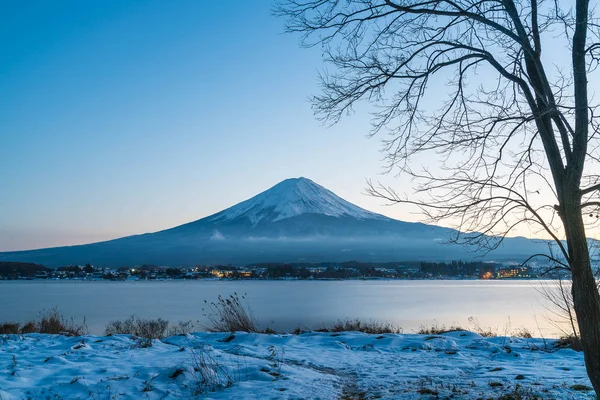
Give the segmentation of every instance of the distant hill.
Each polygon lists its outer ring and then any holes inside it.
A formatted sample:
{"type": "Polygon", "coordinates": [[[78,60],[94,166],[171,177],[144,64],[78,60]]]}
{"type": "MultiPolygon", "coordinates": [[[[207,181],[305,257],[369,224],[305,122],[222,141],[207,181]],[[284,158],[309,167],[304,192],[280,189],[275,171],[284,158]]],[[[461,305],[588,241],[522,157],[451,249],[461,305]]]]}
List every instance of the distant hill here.
{"type": "MultiPolygon", "coordinates": [[[[432,225],[399,221],[361,208],[343,199],[307,178],[294,178],[285,180],[258,195],[211,216],[166,230],[91,244],[24,251],[0,253],[0,260],[39,263],[51,267],[69,264],[93,264],[97,266],[111,266],[153,264],[179,266],[191,266],[201,264],[244,264],[260,262],[313,262],[330,261],[337,262],[357,260],[364,261],[475,259],[481,255],[461,246],[444,244],[457,231],[432,225]]],[[[545,244],[524,238],[510,238],[498,249],[486,256],[486,259],[522,258],[547,249],[545,244]]]]}

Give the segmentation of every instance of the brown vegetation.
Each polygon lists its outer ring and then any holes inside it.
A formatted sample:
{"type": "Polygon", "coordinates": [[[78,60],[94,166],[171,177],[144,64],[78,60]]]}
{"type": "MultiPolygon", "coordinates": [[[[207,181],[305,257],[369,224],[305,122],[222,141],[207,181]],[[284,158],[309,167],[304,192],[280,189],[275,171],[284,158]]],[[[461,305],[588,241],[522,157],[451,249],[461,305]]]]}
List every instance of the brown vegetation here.
{"type": "Polygon", "coordinates": [[[362,321],[358,318],[353,320],[347,320],[343,321],[339,320],[333,325],[330,327],[326,327],[314,330],[317,332],[361,332],[371,334],[383,334],[387,333],[398,334],[403,332],[401,328],[388,323],[372,321],[362,321]]]}
{"type": "Polygon", "coordinates": [[[22,324],[15,322],[10,322],[0,323],[0,334],[22,334],[33,333],[56,334],[75,336],[80,336],[88,333],[87,327],[84,320],[82,324],[76,324],[73,319],[67,319],[55,308],[48,310],[44,310],[39,313],[39,318],[37,321],[33,320],[22,324]]]}
{"type": "Polygon", "coordinates": [[[257,323],[247,304],[245,295],[239,296],[236,292],[228,297],[223,297],[219,295],[216,302],[209,302],[205,300],[206,309],[203,307],[204,315],[209,322],[207,330],[213,332],[233,332],[237,331],[252,332],[258,332],[257,323]]]}
{"type": "Polygon", "coordinates": [[[447,329],[445,325],[439,326],[435,324],[430,327],[423,326],[422,324],[417,332],[418,334],[433,335],[438,335],[450,332],[461,331],[467,331],[469,330],[458,326],[451,326],[447,329]]]}
{"type": "Polygon", "coordinates": [[[21,333],[21,326],[19,323],[13,322],[8,322],[4,323],[0,323],[0,334],[17,334],[21,333]]]}
{"type": "Polygon", "coordinates": [[[170,336],[190,333],[194,326],[191,321],[181,322],[173,326],[169,326],[169,321],[161,318],[155,319],[145,319],[134,316],[132,316],[124,320],[117,320],[109,322],[105,328],[105,335],[124,334],[128,334],[147,339],[159,339],[170,336]]]}

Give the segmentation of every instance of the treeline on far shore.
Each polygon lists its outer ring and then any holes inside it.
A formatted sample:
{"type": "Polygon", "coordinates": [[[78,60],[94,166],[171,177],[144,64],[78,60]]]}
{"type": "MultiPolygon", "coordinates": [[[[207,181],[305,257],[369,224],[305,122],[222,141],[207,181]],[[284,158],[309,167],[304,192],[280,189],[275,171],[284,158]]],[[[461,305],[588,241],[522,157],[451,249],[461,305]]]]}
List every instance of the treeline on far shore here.
{"type": "Polygon", "coordinates": [[[539,271],[528,266],[505,265],[498,263],[475,261],[429,262],[414,261],[406,262],[358,262],[354,261],[337,263],[262,263],[245,266],[219,265],[213,266],[179,267],[148,265],[119,267],[115,269],[93,266],[89,264],[64,266],[54,269],[33,263],[0,261],[0,280],[32,279],[129,280],[138,280],[205,279],[209,278],[234,279],[373,279],[377,278],[396,279],[426,279],[455,278],[480,279],[534,278],[539,276],[539,271]]]}
{"type": "Polygon", "coordinates": [[[20,277],[27,278],[33,278],[37,275],[43,272],[46,273],[51,273],[52,270],[42,265],[37,264],[33,263],[19,262],[10,262],[0,261],[0,278],[9,279],[16,279],[20,277]]]}

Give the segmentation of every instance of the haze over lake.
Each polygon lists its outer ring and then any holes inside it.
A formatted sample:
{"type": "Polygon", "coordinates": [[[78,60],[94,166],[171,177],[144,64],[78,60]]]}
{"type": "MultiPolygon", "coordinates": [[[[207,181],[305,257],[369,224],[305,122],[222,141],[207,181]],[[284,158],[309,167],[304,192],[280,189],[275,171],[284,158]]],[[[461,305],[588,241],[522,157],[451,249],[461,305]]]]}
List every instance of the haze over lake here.
{"type": "Polygon", "coordinates": [[[507,281],[478,281],[474,280],[438,281],[380,280],[362,281],[224,281],[199,280],[195,281],[140,281],[136,282],[78,281],[0,281],[0,321],[14,321],[23,322],[37,317],[40,310],[56,307],[67,317],[81,323],[84,317],[91,334],[102,334],[108,321],[126,318],[133,314],[147,318],[164,318],[172,322],[183,321],[201,321],[198,330],[202,328],[204,300],[213,301],[220,295],[247,293],[247,301],[262,328],[269,327],[278,331],[290,331],[297,327],[312,329],[330,325],[340,319],[355,319],[388,322],[401,327],[405,333],[415,332],[423,325],[458,325],[468,328],[474,328],[468,317],[476,318],[480,326],[503,335],[522,327],[529,329],[534,336],[555,337],[560,334],[545,317],[548,313],[544,306],[548,303],[537,290],[543,282],[548,285],[550,281],[517,280],[507,281]]]}

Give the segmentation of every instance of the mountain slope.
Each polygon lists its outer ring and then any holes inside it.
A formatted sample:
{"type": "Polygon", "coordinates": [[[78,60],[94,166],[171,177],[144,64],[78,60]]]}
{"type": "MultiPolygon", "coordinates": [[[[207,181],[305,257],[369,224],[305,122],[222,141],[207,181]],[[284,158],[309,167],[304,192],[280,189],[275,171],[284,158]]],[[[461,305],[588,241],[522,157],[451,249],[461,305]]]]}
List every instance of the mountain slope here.
{"type": "MultiPolygon", "coordinates": [[[[457,231],[430,225],[399,221],[363,209],[339,197],[330,191],[306,178],[296,178],[285,180],[258,195],[213,215],[176,227],[150,234],[137,235],[94,244],[25,251],[0,253],[0,260],[37,262],[49,266],[90,263],[101,266],[134,265],[148,263],[164,265],[195,265],[199,264],[304,261],[342,261],[357,260],[366,261],[471,259],[477,255],[460,246],[442,244],[457,231]]],[[[507,244],[492,254],[496,257],[515,257],[528,255],[539,250],[538,246],[525,238],[508,239],[507,244]]]]}

